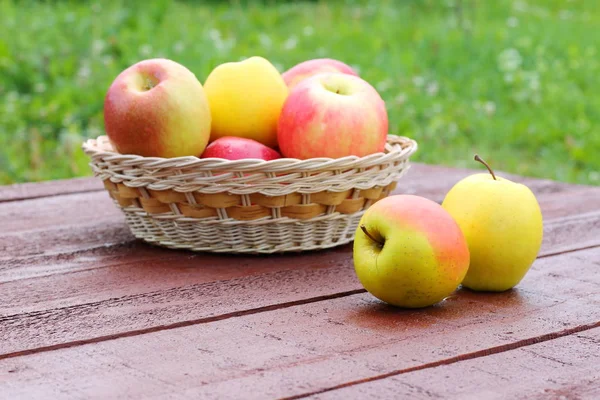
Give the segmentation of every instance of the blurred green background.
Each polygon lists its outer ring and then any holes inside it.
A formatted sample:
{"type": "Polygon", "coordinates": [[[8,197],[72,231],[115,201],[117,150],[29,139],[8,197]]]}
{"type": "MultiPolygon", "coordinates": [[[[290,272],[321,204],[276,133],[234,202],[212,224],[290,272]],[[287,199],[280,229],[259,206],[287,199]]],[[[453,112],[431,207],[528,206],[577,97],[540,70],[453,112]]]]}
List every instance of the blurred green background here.
{"type": "Polygon", "coordinates": [[[476,151],[498,170],[571,182],[594,184],[600,183],[600,2],[593,0],[527,0],[507,1],[465,0],[329,1],[211,1],[207,2],[179,1],[32,1],[0,0],[0,184],[90,175],[87,159],[80,149],[83,139],[103,134],[102,104],[107,88],[119,72],[135,62],[151,57],[168,57],[189,67],[202,82],[215,65],[256,55],[269,59],[281,72],[299,62],[312,58],[331,57],[347,62],[380,91],[388,106],[391,132],[416,138],[420,146],[414,161],[482,169],[471,159],[476,151]]]}

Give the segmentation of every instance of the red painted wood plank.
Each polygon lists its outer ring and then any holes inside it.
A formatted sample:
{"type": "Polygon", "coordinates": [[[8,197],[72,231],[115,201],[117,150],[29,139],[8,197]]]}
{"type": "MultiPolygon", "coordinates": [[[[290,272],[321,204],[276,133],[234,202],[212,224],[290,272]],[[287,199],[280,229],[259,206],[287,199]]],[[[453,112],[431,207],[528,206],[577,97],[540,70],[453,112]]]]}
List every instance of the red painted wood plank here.
{"type": "Polygon", "coordinates": [[[355,384],[347,383],[344,388],[312,395],[306,398],[326,400],[357,398],[383,399],[404,397],[414,399],[449,398],[470,398],[477,399],[500,398],[523,399],[589,399],[600,398],[600,351],[600,327],[588,331],[505,352],[411,372],[401,372],[393,376],[355,384]]]}
{"type": "Polygon", "coordinates": [[[102,182],[96,178],[88,177],[79,178],[38,182],[22,183],[10,185],[0,186],[0,202],[15,201],[44,197],[66,195],[64,194],[80,193],[92,191],[97,191],[103,189],[102,182]]]}
{"type": "MultiPolygon", "coordinates": [[[[225,313],[297,301],[310,301],[311,297],[330,296],[363,289],[355,279],[352,261],[351,245],[320,252],[262,257],[246,257],[178,252],[138,243],[92,250],[67,257],[63,255],[30,259],[30,264],[2,262],[3,268],[0,275],[5,281],[0,286],[0,314],[6,317],[5,331],[0,326],[0,350],[11,352],[43,346],[50,346],[65,341],[88,340],[93,337],[117,334],[131,330],[138,331],[161,325],[180,324],[225,313]],[[323,282],[316,281],[307,286],[293,287],[298,282],[303,282],[305,276],[324,268],[332,268],[331,271],[319,272],[323,282]],[[63,326],[64,335],[40,334],[48,329],[52,330],[63,326]],[[113,321],[115,309],[126,312],[113,321]],[[210,299],[216,299],[222,307],[215,308],[210,299]],[[264,287],[269,287],[268,296],[264,296],[264,287]],[[22,282],[26,276],[36,277],[22,282]],[[30,335],[36,339],[28,342],[30,335]]],[[[568,251],[585,246],[600,246],[600,212],[560,219],[548,224],[541,256],[563,251],[568,251]]]]}
{"type": "Polygon", "coordinates": [[[2,223],[0,233],[31,232],[59,227],[67,227],[95,222],[114,221],[125,221],[122,213],[115,207],[106,191],[89,192],[40,198],[20,201],[0,203],[0,219],[2,223]]]}
{"type": "MultiPolygon", "coordinates": [[[[99,192],[82,195],[73,195],[11,203],[0,204],[0,219],[6,221],[0,233],[0,282],[54,273],[72,272],[80,268],[89,269],[87,265],[82,266],[79,260],[86,260],[87,251],[93,253],[95,265],[102,267],[101,254],[105,251],[109,257],[116,251],[111,247],[132,243],[133,237],[124,222],[124,218],[104,192],[99,192]]],[[[591,236],[588,226],[593,223],[600,208],[600,189],[591,187],[574,192],[541,193],[539,198],[546,223],[552,225],[552,218],[590,212],[589,217],[577,217],[571,225],[579,231],[581,244],[591,236]]],[[[553,245],[560,251],[570,244],[570,239],[561,245],[562,235],[558,235],[553,245]]],[[[138,246],[133,251],[150,247],[138,246]]]]}
{"type": "MultiPolygon", "coordinates": [[[[510,350],[600,326],[600,284],[597,280],[597,264],[600,248],[540,259],[518,290],[497,294],[486,294],[461,291],[440,305],[423,310],[399,310],[384,305],[364,293],[257,313],[233,314],[219,320],[198,321],[194,325],[11,358],[0,361],[0,371],[12,370],[9,387],[17,388],[24,397],[52,389],[58,381],[67,394],[78,393],[84,397],[100,393],[109,397],[126,394],[136,397],[162,396],[228,398],[242,395],[246,398],[282,397],[322,391],[343,384],[433,363],[444,363],[457,357],[478,356],[510,350]],[[170,383],[161,387],[145,382],[159,380],[170,383]]],[[[291,283],[275,279],[267,286],[265,277],[258,280],[265,295],[339,281],[335,275],[318,276],[319,272],[331,273],[331,269],[325,268],[297,278],[291,283]]],[[[211,301],[216,308],[223,299],[236,300],[235,293],[246,298],[245,283],[231,287],[231,293],[211,301]]],[[[107,311],[115,323],[127,313],[126,306],[107,311]]],[[[85,328],[54,326],[54,332],[85,328]]],[[[206,292],[205,302],[210,302],[212,290],[206,292]]],[[[95,329],[102,329],[105,323],[98,323],[95,329]]],[[[147,305],[156,314],[163,312],[147,305]]]]}

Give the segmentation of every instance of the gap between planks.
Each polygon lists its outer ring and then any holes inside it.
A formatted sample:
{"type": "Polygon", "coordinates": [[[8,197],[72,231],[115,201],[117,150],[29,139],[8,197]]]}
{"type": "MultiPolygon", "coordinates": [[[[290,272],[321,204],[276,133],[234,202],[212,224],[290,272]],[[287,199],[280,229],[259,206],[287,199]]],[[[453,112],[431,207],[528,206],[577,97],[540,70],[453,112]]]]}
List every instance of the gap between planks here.
{"type": "Polygon", "coordinates": [[[127,337],[131,337],[156,332],[224,320],[237,317],[241,317],[286,308],[349,296],[367,292],[363,289],[358,289],[334,294],[314,297],[307,299],[286,302],[221,314],[214,316],[183,321],[141,329],[134,330],[86,339],[74,341],[9,353],[0,354],[0,360],[62,349],[84,345],[103,342],[127,337]]]}
{"type": "Polygon", "coordinates": [[[344,383],[319,390],[281,398],[281,400],[296,400],[357,385],[376,381],[417,371],[424,370],[457,363],[462,361],[466,361],[498,354],[541,343],[565,337],[597,328],[600,328],[600,320],[596,323],[578,326],[573,328],[567,329],[517,341],[512,343],[491,347],[486,349],[460,355],[413,367],[393,371],[383,374],[344,383]]]}
{"type": "MultiPolygon", "coordinates": [[[[122,338],[138,336],[146,334],[213,322],[278,310],[314,303],[346,297],[367,292],[363,288],[359,288],[325,295],[314,296],[308,298],[288,301],[240,310],[227,313],[222,313],[217,315],[181,321],[125,331],[78,340],[72,340],[62,343],[52,345],[42,346],[0,354],[0,360],[27,355],[40,353],[84,345],[109,341],[122,338]]],[[[549,255],[541,258],[552,258],[559,257],[564,254],[572,253],[574,251],[566,251],[558,255],[549,255]]],[[[87,305],[86,304],[78,304],[69,308],[78,309],[87,305]]],[[[5,317],[0,317],[0,322],[5,321],[16,316],[7,316],[5,317]]],[[[97,306],[106,302],[104,301],[94,302],[89,304],[93,306],[97,306]]],[[[596,325],[593,325],[589,328],[584,327],[588,325],[582,325],[585,329],[591,329],[596,325]]],[[[590,248],[600,248],[600,244],[590,248]]],[[[542,338],[547,335],[541,335],[542,338]]],[[[577,327],[571,329],[579,329],[577,327]]]]}

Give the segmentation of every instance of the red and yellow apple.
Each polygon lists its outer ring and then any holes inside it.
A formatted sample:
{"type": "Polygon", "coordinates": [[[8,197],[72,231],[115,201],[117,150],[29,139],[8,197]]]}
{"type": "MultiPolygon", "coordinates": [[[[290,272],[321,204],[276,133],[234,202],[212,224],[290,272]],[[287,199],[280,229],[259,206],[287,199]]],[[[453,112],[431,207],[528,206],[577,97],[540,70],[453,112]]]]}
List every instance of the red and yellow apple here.
{"type": "Polygon", "coordinates": [[[208,101],[202,85],[191,71],[177,62],[166,59],[147,59],[139,62],[122,71],[110,85],[104,100],[104,120],[106,133],[115,150],[123,154],[134,154],[149,157],[160,157],[197,156],[203,152],[209,140],[211,127],[211,117],[208,101]]]}
{"type": "Polygon", "coordinates": [[[322,73],[303,80],[292,90],[284,104],[279,120],[277,137],[280,151],[284,157],[303,159],[318,157],[327,157],[336,158],[353,155],[361,157],[384,150],[388,131],[388,117],[385,103],[377,91],[368,82],[354,75],[335,73],[322,73]]]}
{"type": "Polygon", "coordinates": [[[258,142],[252,139],[237,137],[226,136],[217,139],[209,144],[200,158],[221,158],[230,160],[251,159],[261,159],[267,161],[280,158],[282,157],[277,151],[258,142]]]}
{"type": "Polygon", "coordinates": [[[378,201],[366,210],[361,219],[355,235],[353,254],[355,270],[359,280],[366,290],[379,299],[394,306],[409,308],[420,308],[438,303],[457,289],[468,271],[470,259],[468,244],[459,226],[449,213],[437,203],[424,197],[409,195],[392,195],[378,201]]]}
{"type": "Polygon", "coordinates": [[[358,76],[358,73],[349,66],[341,61],[329,58],[321,58],[304,61],[298,64],[289,69],[282,74],[284,80],[289,89],[291,90],[302,80],[320,73],[334,72],[348,74],[358,76]]]}
{"type": "Polygon", "coordinates": [[[204,88],[208,98],[212,117],[211,142],[223,136],[230,136],[243,137],[255,140],[269,147],[277,147],[277,124],[282,107],[288,94],[288,90],[279,71],[267,60],[261,57],[256,56],[237,62],[230,62],[219,65],[211,72],[204,83],[204,88]]]}

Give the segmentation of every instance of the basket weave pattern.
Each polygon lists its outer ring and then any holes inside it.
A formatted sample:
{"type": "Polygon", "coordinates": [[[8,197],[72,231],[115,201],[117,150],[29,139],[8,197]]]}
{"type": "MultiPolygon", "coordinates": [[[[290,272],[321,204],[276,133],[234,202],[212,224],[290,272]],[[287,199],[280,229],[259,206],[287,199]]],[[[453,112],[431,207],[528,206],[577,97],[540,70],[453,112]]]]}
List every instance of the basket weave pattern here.
{"type": "Polygon", "coordinates": [[[182,157],[169,159],[124,155],[115,152],[106,136],[88,140],[82,146],[89,157],[94,175],[101,179],[110,196],[125,215],[126,221],[133,235],[148,242],[167,247],[203,251],[237,253],[269,253],[321,249],[352,242],[360,217],[370,205],[389,194],[409,167],[409,158],[417,148],[416,142],[408,138],[389,135],[384,152],[362,157],[351,156],[337,159],[315,158],[307,160],[281,159],[266,161],[249,159],[236,161],[182,157]]]}

